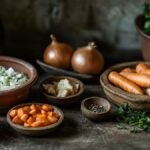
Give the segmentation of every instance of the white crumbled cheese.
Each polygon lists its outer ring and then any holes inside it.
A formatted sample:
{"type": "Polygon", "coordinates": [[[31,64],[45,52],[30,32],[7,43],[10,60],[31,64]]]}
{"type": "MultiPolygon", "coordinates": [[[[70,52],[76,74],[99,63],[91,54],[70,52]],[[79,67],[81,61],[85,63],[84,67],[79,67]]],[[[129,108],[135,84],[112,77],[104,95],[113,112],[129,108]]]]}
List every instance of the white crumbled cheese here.
{"type": "Polygon", "coordinates": [[[73,87],[69,81],[68,79],[63,79],[59,81],[57,85],[58,94],[56,95],[59,97],[63,97],[67,96],[73,91],[73,87]]]}
{"type": "Polygon", "coordinates": [[[63,79],[59,81],[57,85],[57,89],[60,90],[65,89],[68,90],[66,89],[70,90],[73,90],[73,87],[70,83],[68,79],[63,79]]]}
{"type": "Polygon", "coordinates": [[[6,74],[11,77],[14,73],[15,72],[13,68],[11,67],[6,70],[6,74]]]}
{"type": "Polygon", "coordinates": [[[150,88],[147,88],[146,90],[146,94],[150,96],[150,88]]]}
{"type": "Polygon", "coordinates": [[[65,97],[69,95],[69,91],[64,89],[62,90],[60,90],[57,95],[57,97],[65,97]]]}
{"type": "Polygon", "coordinates": [[[78,92],[79,88],[79,84],[75,84],[71,83],[68,79],[63,79],[58,82],[55,82],[51,83],[43,84],[43,88],[45,89],[47,93],[58,97],[65,97],[71,95],[72,95],[78,92]]]}
{"type": "Polygon", "coordinates": [[[0,91],[7,90],[17,87],[21,85],[25,84],[28,79],[27,76],[22,73],[17,72],[11,67],[7,69],[5,67],[1,66],[0,67],[0,91]]]}

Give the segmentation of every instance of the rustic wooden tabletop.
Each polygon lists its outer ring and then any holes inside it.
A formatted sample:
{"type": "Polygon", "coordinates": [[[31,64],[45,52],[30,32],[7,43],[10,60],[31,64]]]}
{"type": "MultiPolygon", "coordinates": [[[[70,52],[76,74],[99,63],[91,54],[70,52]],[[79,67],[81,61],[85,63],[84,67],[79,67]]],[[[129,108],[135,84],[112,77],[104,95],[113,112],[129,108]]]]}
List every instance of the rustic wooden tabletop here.
{"type": "MultiPolygon", "coordinates": [[[[84,117],[81,113],[80,108],[80,104],[76,104],[70,108],[62,108],[63,112],[64,110],[65,119],[63,123],[56,131],[45,136],[39,137],[31,137],[22,135],[18,133],[11,128],[6,121],[5,115],[0,115],[0,150],[80,150],[84,149],[95,150],[150,150],[150,134],[146,133],[136,133],[138,134],[131,133],[127,130],[120,130],[115,127],[117,123],[113,117],[98,123],[93,122],[84,117]]],[[[103,92],[98,82],[97,84],[91,85],[85,85],[85,91],[82,99],[89,96],[100,96],[104,97],[103,92]]],[[[45,76],[39,78],[37,83],[34,87],[31,94],[30,98],[28,98],[28,102],[35,101],[44,102],[44,98],[39,91],[38,88],[40,82],[45,76]]]]}

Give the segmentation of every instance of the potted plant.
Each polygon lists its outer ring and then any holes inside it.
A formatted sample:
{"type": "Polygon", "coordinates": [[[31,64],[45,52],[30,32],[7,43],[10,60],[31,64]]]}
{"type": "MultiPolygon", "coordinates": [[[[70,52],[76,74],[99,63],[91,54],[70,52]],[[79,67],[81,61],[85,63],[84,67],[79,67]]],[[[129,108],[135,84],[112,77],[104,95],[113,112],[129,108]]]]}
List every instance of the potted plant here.
{"type": "Polygon", "coordinates": [[[138,33],[139,31],[141,42],[142,52],[144,59],[144,60],[149,61],[150,61],[150,3],[145,3],[144,8],[144,10],[143,14],[136,17],[135,22],[138,33]]]}

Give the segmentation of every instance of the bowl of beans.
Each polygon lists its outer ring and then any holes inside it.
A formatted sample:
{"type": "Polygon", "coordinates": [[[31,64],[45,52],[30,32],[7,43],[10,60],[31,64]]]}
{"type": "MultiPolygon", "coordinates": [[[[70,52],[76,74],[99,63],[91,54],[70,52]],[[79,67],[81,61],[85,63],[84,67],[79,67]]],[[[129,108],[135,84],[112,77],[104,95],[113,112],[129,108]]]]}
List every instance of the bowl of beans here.
{"type": "Polygon", "coordinates": [[[14,107],[8,111],[7,116],[7,120],[10,126],[17,131],[23,134],[33,136],[38,136],[47,134],[57,128],[62,122],[64,118],[63,112],[57,107],[54,106],[49,104],[35,103],[24,103],[26,104],[21,104],[14,107]]]}
{"type": "Polygon", "coordinates": [[[9,109],[10,108],[15,105],[21,103],[27,98],[30,93],[31,89],[37,78],[37,72],[35,68],[29,63],[23,60],[16,58],[4,56],[0,56],[0,113],[2,113],[8,111],[9,109]]]}
{"type": "Polygon", "coordinates": [[[89,119],[94,121],[98,121],[105,118],[106,117],[107,117],[111,109],[111,104],[106,99],[99,97],[89,97],[85,99],[84,99],[81,104],[81,108],[82,114],[88,118],[89,119]]]}

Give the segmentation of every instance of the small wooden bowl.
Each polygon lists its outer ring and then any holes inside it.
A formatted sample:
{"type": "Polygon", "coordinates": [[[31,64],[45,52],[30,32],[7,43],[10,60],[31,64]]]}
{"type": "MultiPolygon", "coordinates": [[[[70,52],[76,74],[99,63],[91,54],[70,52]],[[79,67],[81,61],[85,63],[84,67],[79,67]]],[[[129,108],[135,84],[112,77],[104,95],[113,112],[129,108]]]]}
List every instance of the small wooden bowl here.
{"type": "Polygon", "coordinates": [[[137,110],[141,110],[150,111],[150,96],[146,95],[142,95],[132,94],[125,91],[115,86],[109,82],[108,77],[109,73],[112,71],[117,71],[117,72],[124,68],[128,67],[135,68],[135,67],[138,63],[142,63],[150,65],[150,62],[144,62],[139,61],[135,62],[131,62],[119,64],[111,67],[104,72],[100,77],[100,82],[105,93],[108,99],[109,100],[113,103],[119,106],[123,104],[124,103],[128,103],[130,107],[137,110]]]}
{"type": "Polygon", "coordinates": [[[79,80],[75,78],[66,76],[55,76],[57,77],[52,76],[50,77],[49,77],[42,82],[41,82],[40,86],[40,90],[47,100],[47,102],[48,102],[55,105],[62,106],[69,106],[79,101],[82,94],[84,90],[84,86],[82,82],[79,80]],[[69,96],[63,97],[59,97],[53,96],[47,93],[44,89],[42,85],[46,83],[51,83],[53,81],[60,81],[62,79],[67,79],[73,83],[79,84],[79,90],[76,94],[69,96]]]}
{"type": "Polygon", "coordinates": [[[111,109],[111,105],[106,99],[99,97],[89,97],[85,99],[84,99],[81,104],[81,108],[82,114],[88,118],[89,119],[94,121],[98,121],[106,117],[107,117],[107,116],[109,113],[111,109]],[[89,109],[88,107],[92,104],[96,104],[100,106],[103,106],[105,110],[104,112],[94,112],[90,110],[89,109]]]}
{"type": "Polygon", "coordinates": [[[25,127],[21,125],[18,125],[12,122],[10,116],[10,114],[9,116],[11,110],[19,108],[24,106],[33,105],[31,104],[39,105],[43,105],[43,103],[23,103],[25,104],[21,104],[14,107],[9,110],[7,114],[7,121],[12,128],[18,132],[25,135],[34,136],[39,136],[44,135],[50,133],[50,132],[55,130],[62,122],[64,118],[64,114],[63,113],[58,107],[54,106],[53,105],[54,111],[58,113],[60,117],[58,121],[55,123],[54,124],[42,127],[30,128],[32,127],[25,127]]]}

